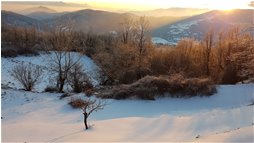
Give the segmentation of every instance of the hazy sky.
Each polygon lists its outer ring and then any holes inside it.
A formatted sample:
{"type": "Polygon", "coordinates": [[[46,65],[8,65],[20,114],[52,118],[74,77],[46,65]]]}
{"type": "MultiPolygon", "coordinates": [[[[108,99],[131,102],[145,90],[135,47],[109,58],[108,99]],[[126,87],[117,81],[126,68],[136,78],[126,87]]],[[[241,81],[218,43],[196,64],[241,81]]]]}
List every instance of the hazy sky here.
{"type": "MultiPolygon", "coordinates": [[[[192,8],[213,9],[225,10],[236,9],[247,9],[254,8],[249,6],[252,1],[254,4],[254,0],[62,0],[64,2],[71,3],[88,4],[89,6],[90,7],[84,6],[80,6],[79,9],[89,8],[107,10],[113,10],[122,11],[135,10],[139,11],[143,10],[147,10],[163,8],[177,7],[188,8],[192,8]]],[[[20,9],[24,7],[19,6],[19,5],[15,7],[12,5],[6,8],[16,9],[20,9]]],[[[66,8],[61,10],[61,7],[56,9],[59,11],[63,11],[67,9],[66,8]]],[[[46,1],[58,1],[56,2],[62,1],[60,0],[44,0],[46,1]]],[[[77,10],[77,6],[75,7],[71,6],[73,10],[77,10]]],[[[36,2],[41,3],[38,1],[43,1],[43,0],[39,0],[36,2]]],[[[25,1],[32,1],[30,0],[22,0],[25,1]]],[[[23,1],[21,0],[14,0],[17,1],[23,1]]],[[[3,7],[1,8],[5,8],[7,7],[3,7]]]]}
{"type": "Polygon", "coordinates": [[[248,6],[253,0],[65,0],[63,1],[70,2],[86,3],[88,4],[95,7],[113,9],[126,9],[130,10],[130,9],[134,10],[138,10],[155,9],[160,8],[179,7],[184,7],[201,8],[216,9],[220,9],[224,10],[240,8],[243,9],[252,8],[248,6]]]}

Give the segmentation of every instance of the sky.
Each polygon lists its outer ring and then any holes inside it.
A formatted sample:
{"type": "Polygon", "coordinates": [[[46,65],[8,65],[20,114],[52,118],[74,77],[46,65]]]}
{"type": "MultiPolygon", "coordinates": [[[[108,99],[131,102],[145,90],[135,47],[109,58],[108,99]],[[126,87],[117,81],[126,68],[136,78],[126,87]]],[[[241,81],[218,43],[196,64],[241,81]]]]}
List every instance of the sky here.
{"type": "Polygon", "coordinates": [[[66,2],[70,2],[85,3],[98,8],[112,9],[116,9],[121,10],[119,9],[127,10],[125,9],[132,10],[146,10],[162,8],[177,7],[182,7],[187,8],[185,7],[198,8],[202,8],[226,10],[235,9],[239,9],[237,8],[243,9],[247,9],[252,7],[248,6],[253,0],[63,0],[66,2]]]}
{"type": "MultiPolygon", "coordinates": [[[[104,10],[121,11],[140,11],[158,9],[164,8],[163,9],[174,7],[189,8],[193,8],[217,10],[221,10],[242,9],[249,9],[254,8],[248,5],[254,5],[254,0],[39,0],[36,2],[40,3],[40,1],[53,1],[57,2],[62,1],[68,3],[75,3],[84,4],[79,6],[79,8],[76,8],[78,7],[73,5],[66,11],[72,10],[83,9],[88,8],[104,10]],[[85,4],[89,6],[87,6],[83,5],[85,4]]],[[[11,5],[9,9],[20,9],[24,8],[24,4],[22,7],[19,5],[15,6],[11,5]]],[[[57,7],[57,10],[62,11],[64,11],[68,8],[64,7],[66,8],[57,7]]],[[[25,1],[36,1],[34,0],[22,0],[25,1]]],[[[5,10],[6,7],[1,7],[5,10]]],[[[17,1],[23,1],[21,0],[14,0],[17,1]]],[[[7,10],[8,10],[8,6],[7,5],[7,10]]],[[[7,0],[2,0],[5,1],[7,0]]]]}

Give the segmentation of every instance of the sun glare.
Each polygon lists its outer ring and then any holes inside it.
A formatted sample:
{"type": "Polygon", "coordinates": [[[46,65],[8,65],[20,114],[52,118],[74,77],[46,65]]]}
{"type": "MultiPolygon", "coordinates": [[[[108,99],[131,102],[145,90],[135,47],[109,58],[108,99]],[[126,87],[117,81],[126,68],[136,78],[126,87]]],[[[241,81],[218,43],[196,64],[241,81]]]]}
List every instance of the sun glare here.
{"type": "Polygon", "coordinates": [[[235,5],[234,3],[229,4],[231,3],[227,3],[223,4],[219,4],[221,5],[215,4],[212,6],[210,7],[213,9],[227,11],[233,11],[231,10],[239,8],[239,5],[235,5]]]}
{"type": "Polygon", "coordinates": [[[233,9],[245,9],[249,8],[248,5],[251,1],[252,0],[176,0],[148,0],[127,0],[129,1],[123,0],[85,0],[87,1],[80,0],[76,0],[76,2],[84,3],[85,2],[95,7],[105,8],[116,9],[142,10],[149,9],[163,8],[178,7],[199,8],[203,8],[229,11],[233,9]]]}

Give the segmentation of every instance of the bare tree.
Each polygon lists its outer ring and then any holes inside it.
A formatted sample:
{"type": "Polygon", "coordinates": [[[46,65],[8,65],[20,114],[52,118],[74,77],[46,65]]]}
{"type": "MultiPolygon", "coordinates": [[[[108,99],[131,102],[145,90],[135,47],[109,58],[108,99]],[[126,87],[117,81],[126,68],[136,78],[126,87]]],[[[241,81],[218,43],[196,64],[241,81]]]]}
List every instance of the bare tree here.
{"type": "Polygon", "coordinates": [[[225,43],[225,39],[223,33],[221,33],[223,32],[219,33],[218,38],[216,49],[216,51],[217,63],[220,71],[224,70],[226,55],[225,54],[225,45],[224,47],[225,43]]]}
{"type": "Polygon", "coordinates": [[[40,81],[40,78],[42,74],[42,68],[38,66],[32,66],[30,63],[29,65],[25,64],[21,64],[14,67],[11,72],[11,76],[12,76],[19,82],[20,82],[25,89],[25,90],[30,91],[31,91],[36,84],[40,81]]]}
{"type": "Polygon", "coordinates": [[[120,23],[121,29],[120,34],[121,32],[121,39],[122,43],[127,44],[129,43],[133,33],[134,23],[132,19],[128,17],[124,18],[124,19],[122,23],[120,23]]]}
{"type": "Polygon", "coordinates": [[[209,67],[211,52],[213,44],[213,34],[214,36],[213,30],[210,30],[205,36],[203,43],[204,42],[203,48],[204,64],[205,73],[208,77],[210,75],[210,71],[209,67]]]}
{"type": "Polygon", "coordinates": [[[47,50],[49,50],[51,53],[49,57],[50,61],[50,71],[57,74],[57,87],[59,92],[63,92],[63,89],[67,79],[68,73],[79,61],[80,57],[76,57],[71,54],[71,51],[76,48],[75,41],[74,37],[73,39],[73,33],[70,31],[72,30],[66,30],[68,31],[61,29],[53,31],[49,36],[46,42],[47,50]]]}
{"type": "Polygon", "coordinates": [[[84,122],[86,130],[88,129],[88,125],[87,122],[88,118],[91,114],[91,113],[95,112],[99,110],[102,110],[106,105],[106,103],[101,100],[97,100],[99,101],[95,100],[87,99],[88,100],[83,100],[83,103],[81,107],[80,108],[82,109],[84,117],[84,122]]]}
{"type": "Polygon", "coordinates": [[[136,43],[138,50],[138,78],[140,79],[142,76],[141,72],[143,64],[144,59],[144,55],[147,50],[149,44],[151,40],[150,39],[149,23],[148,22],[145,17],[140,17],[140,19],[136,21],[135,34],[136,43]]]}

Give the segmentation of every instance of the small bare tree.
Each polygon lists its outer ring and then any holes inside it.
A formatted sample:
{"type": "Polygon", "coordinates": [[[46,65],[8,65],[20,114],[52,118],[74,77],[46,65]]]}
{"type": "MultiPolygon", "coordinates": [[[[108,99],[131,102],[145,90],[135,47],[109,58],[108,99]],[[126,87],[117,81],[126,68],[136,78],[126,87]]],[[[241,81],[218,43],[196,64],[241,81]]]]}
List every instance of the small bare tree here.
{"type": "Polygon", "coordinates": [[[35,85],[39,82],[41,78],[40,78],[42,74],[42,68],[38,66],[33,66],[30,64],[22,64],[14,67],[11,72],[11,76],[15,78],[18,82],[20,82],[25,89],[25,90],[30,91],[32,90],[35,85]]]}
{"type": "Polygon", "coordinates": [[[88,118],[91,114],[92,113],[95,111],[95,112],[99,110],[102,110],[106,105],[106,103],[101,100],[96,101],[98,100],[94,99],[95,100],[90,99],[86,99],[88,100],[83,100],[83,103],[81,107],[80,108],[82,109],[84,117],[84,122],[86,130],[88,129],[88,125],[87,122],[88,118]]]}

